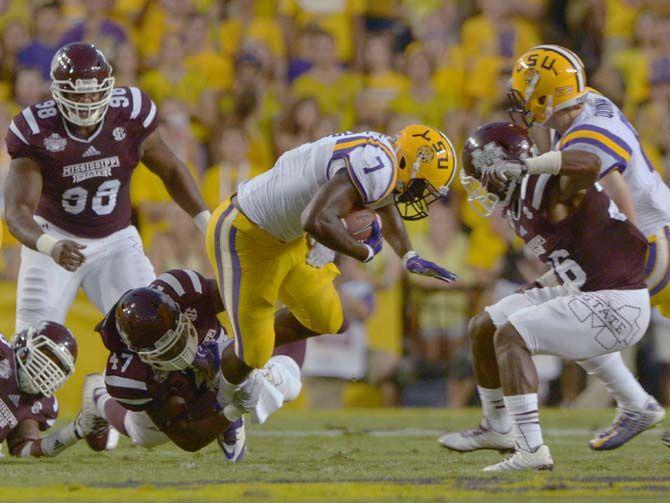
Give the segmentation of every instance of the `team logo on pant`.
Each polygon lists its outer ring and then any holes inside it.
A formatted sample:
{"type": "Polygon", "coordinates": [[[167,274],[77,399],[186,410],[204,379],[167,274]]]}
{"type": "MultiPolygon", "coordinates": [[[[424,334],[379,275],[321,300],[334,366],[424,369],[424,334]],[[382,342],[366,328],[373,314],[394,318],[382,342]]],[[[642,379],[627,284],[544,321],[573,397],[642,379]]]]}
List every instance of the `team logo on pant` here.
{"type": "Polygon", "coordinates": [[[5,360],[1,361],[0,364],[0,379],[8,379],[11,375],[11,367],[9,361],[5,359],[5,360]]]}
{"type": "Polygon", "coordinates": [[[57,133],[52,133],[50,136],[44,139],[44,144],[46,149],[51,152],[59,152],[64,150],[68,141],[57,133]]]}
{"type": "Polygon", "coordinates": [[[568,302],[569,308],[579,321],[583,323],[589,323],[594,335],[595,340],[606,350],[612,350],[618,345],[627,346],[640,331],[638,320],[641,314],[641,309],[635,306],[625,305],[615,307],[609,302],[594,293],[587,293],[574,298],[568,302]]]}

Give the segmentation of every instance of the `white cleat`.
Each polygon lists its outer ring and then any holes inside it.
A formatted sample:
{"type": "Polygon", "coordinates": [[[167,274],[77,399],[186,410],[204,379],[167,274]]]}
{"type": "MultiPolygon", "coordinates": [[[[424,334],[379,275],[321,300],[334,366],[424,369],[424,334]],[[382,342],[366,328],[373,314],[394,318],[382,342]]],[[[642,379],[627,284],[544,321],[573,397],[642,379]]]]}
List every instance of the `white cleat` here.
{"type": "Polygon", "coordinates": [[[497,450],[501,452],[510,452],[514,450],[516,438],[513,427],[506,433],[498,432],[489,428],[486,418],[482,418],[478,427],[460,432],[447,433],[439,438],[438,442],[446,448],[458,452],[468,452],[486,449],[497,450]]]}
{"type": "Polygon", "coordinates": [[[82,406],[80,414],[77,419],[78,424],[85,435],[85,439],[90,448],[96,451],[107,450],[111,450],[117,447],[119,438],[118,432],[112,429],[108,422],[100,416],[95,403],[95,391],[100,388],[107,389],[102,374],[88,374],[85,378],[82,393],[82,406]]]}
{"type": "Polygon", "coordinates": [[[236,421],[230,424],[227,430],[222,433],[217,437],[217,441],[223,453],[225,462],[238,462],[242,460],[244,455],[246,452],[246,437],[244,420],[243,416],[236,421]]]}
{"type": "Polygon", "coordinates": [[[301,391],[302,384],[300,379],[301,375],[300,369],[297,363],[291,357],[284,355],[279,355],[271,358],[262,369],[258,370],[261,375],[276,387],[282,394],[284,398],[284,402],[288,402],[296,399],[301,391]]]}
{"type": "Polygon", "coordinates": [[[549,450],[546,445],[541,445],[533,452],[522,450],[517,450],[511,455],[502,461],[493,465],[488,466],[483,469],[484,472],[499,472],[527,470],[546,471],[552,471],[554,464],[549,450]]]}

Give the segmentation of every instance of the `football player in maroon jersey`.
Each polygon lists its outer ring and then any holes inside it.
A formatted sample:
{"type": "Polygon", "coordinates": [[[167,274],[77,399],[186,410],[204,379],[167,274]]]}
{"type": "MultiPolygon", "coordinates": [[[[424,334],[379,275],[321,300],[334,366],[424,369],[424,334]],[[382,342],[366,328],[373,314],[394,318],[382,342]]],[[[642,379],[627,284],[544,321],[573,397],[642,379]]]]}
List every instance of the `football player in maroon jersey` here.
{"type": "Polygon", "coordinates": [[[7,441],[10,454],[23,457],[55,456],[104,425],[92,417],[86,418],[81,414],[72,422],[52,433],[43,436],[39,432],[49,429],[55,422],[58,412],[58,402],[53,394],[72,375],[77,355],[76,341],[68,329],[55,322],[43,322],[34,328],[25,329],[14,337],[11,346],[0,334],[0,442],[7,441]]]}
{"type": "MultiPolygon", "coordinates": [[[[110,354],[103,379],[100,375],[88,376],[84,394],[90,396],[93,409],[85,407],[84,415],[103,418],[139,445],[150,447],[171,441],[184,450],[196,451],[217,439],[227,461],[240,461],[245,451],[244,423],[242,418],[230,421],[222,414],[222,406],[227,403],[219,394],[220,363],[223,352],[232,346],[217,318],[224,309],[215,279],[208,280],[193,270],[171,270],[162,274],[146,288],[132,289],[122,297],[97,327],[110,354]]],[[[273,357],[257,375],[255,391],[268,392],[282,404],[297,397],[301,387],[299,367],[290,357],[282,355],[273,357]]]]}
{"type": "Polygon", "coordinates": [[[445,447],[462,452],[480,449],[514,450],[514,454],[499,463],[486,467],[484,471],[506,471],[528,469],[553,469],[553,462],[548,447],[544,444],[539,421],[537,397],[537,373],[530,355],[547,354],[578,361],[619,351],[636,343],[645,333],[650,317],[649,295],[645,282],[646,239],[595,183],[600,169],[600,159],[593,153],[572,150],[531,157],[531,143],[524,129],[511,123],[492,123],[479,128],[464,145],[461,179],[471,201],[480,205],[489,213],[500,207],[528,249],[552,269],[518,293],[505,297],[472,319],[469,328],[475,373],[484,414],[479,427],[463,432],[445,434],[439,441],[445,447]]]}
{"type": "Polygon", "coordinates": [[[45,319],[62,323],[80,285],[97,308],[105,313],[127,289],[146,285],[155,277],[152,266],[144,253],[138,232],[131,224],[131,207],[129,185],[132,172],[140,161],[158,175],[177,204],[193,217],[196,223],[203,231],[210,215],[191,175],[162,139],[158,129],[157,109],[150,97],[134,86],[115,88],[111,67],[101,52],[91,44],[73,43],[61,48],[53,58],[51,69],[53,99],[26,108],[12,119],[6,139],[11,161],[5,189],[5,218],[11,233],[23,244],[18,282],[16,332],[45,319]]]}

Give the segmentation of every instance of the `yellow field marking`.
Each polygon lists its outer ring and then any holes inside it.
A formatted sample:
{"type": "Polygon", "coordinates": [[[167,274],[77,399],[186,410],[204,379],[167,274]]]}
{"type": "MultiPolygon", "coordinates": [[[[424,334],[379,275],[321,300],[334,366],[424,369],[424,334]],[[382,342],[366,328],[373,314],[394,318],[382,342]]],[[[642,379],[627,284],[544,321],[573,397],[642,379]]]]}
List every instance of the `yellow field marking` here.
{"type": "Polygon", "coordinates": [[[21,502],[36,501],[63,502],[121,502],[125,503],[202,501],[206,502],[283,501],[290,502],[331,501],[341,503],[368,501],[442,501],[464,498],[473,501],[490,501],[492,492],[496,492],[496,501],[518,498],[521,492],[525,498],[536,497],[569,498],[572,502],[576,498],[613,500],[621,498],[636,498],[666,494],[670,489],[670,481],[653,481],[589,482],[549,479],[540,474],[515,474],[513,480],[471,479],[467,489],[456,482],[420,485],[416,484],[375,483],[296,483],[222,484],[198,486],[181,485],[166,487],[145,486],[122,488],[99,488],[76,485],[33,487],[0,487],[0,500],[21,502]]]}

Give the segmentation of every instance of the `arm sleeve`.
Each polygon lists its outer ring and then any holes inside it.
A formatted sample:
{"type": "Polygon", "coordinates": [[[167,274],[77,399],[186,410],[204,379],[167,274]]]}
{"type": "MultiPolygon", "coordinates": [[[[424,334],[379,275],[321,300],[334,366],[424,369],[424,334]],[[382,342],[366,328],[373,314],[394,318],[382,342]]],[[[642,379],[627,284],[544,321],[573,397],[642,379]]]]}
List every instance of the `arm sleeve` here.
{"type": "Polygon", "coordinates": [[[578,150],[590,152],[598,156],[601,162],[599,178],[604,176],[613,169],[617,169],[623,173],[627,168],[631,160],[632,150],[628,142],[621,137],[602,127],[590,125],[582,125],[571,131],[561,139],[559,146],[559,150],[563,151],[578,150]]]}
{"type": "Polygon", "coordinates": [[[139,358],[136,354],[126,351],[116,353],[112,353],[108,360],[105,373],[105,382],[107,390],[112,398],[125,408],[132,411],[143,411],[154,401],[153,392],[149,388],[147,377],[150,370],[139,358]]]}

